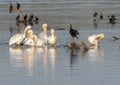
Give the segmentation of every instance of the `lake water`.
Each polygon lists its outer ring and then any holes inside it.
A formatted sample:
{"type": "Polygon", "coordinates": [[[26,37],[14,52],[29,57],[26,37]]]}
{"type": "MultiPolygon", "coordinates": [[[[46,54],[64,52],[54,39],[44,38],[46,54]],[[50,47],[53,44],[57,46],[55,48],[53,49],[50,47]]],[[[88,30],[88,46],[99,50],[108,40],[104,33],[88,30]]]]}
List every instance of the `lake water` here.
{"type": "Polygon", "coordinates": [[[88,85],[116,85],[120,84],[120,40],[112,41],[111,42],[112,36],[120,37],[120,1],[118,0],[73,0],[35,0],[0,0],[0,55],[1,53],[0,60],[0,84],[3,85],[62,85],[60,84],[67,85],[81,85],[79,84],[88,85]],[[21,23],[16,23],[15,19],[18,13],[9,14],[9,4],[11,1],[14,5],[17,2],[21,3],[21,8],[24,13],[32,13],[39,17],[40,20],[38,24],[33,23],[33,31],[37,36],[42,30],[42,24],[47,23],[50,28],[55,28],[55,32],[58,39],[57,43],[57,47],[51,47],[37,48],[31,47],[27,48],[23,46],[24,47],[18,48],[12,48],[8,46],[8,42],[11,36],[15,34],[24,30],[25,25],[21,23]],[[81,48],[72,50],[66,47],[60,45],[64,45],[71,40],[71,39],[67,25],[68,23],[72,24],[74,28],[78,30],[80,34],[79,39],[75,39],[78,44],[82,39],[89,46],[87,39],[89,35],[101,33],[105,33],[105,38],[101,41],[98,49],[85,52],[81,48]],[[93,14],[96,10],[99,13],[103,12],[105,18],[97,23],[93,24],[93,14]],[[113,15],[114,14],[118,20],[115,25],[108,24],[107,16],[113,15]]]}

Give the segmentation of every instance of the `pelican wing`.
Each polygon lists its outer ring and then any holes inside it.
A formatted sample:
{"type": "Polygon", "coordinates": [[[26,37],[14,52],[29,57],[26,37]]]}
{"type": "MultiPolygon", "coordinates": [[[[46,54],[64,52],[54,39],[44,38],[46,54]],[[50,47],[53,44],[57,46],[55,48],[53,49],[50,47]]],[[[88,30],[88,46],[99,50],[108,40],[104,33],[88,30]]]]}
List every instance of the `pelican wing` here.
{"type": "Polygon", "coordinates": [[[33,39],[30,38],[28,39],[24,42],[24,45],[30,46],[34,46],[35,44],[33,40],[33,39]]]}
{"type": "Polygon", "coordinates": [[[21,33],[17,33],[19,34],[16,34],[10,38],[9,43],[9,45],[16,44],[20,44],[21,43],[23,39],[23,35],[21,33]]]}
{"type": "Polygon", "coordinates": [[[57,37],[53,36],[55,37],[49,36],[48,39],[48,43],[52,45],[56,44],[57,40],[57,37]]]}
{"type": "Polygon", "coordinates": [[[96,34],[90,36],[89,35],[88,40],[90,44],[94,44],[94,42],[96,38],[96,34]]]}
{"type": "Polygon", "coordinates": [[[36,45],[37,46],[44,46],[45,44],[45,40],[42,38],[37,38],[36,45]]]}
{"type": "Polygon", "coordinates": [[[48,38],[46,33],[42,32],[39,34],[39,38],[43,38],[45,41],[46,44],[47,42],[47,38],[48,38]]]}

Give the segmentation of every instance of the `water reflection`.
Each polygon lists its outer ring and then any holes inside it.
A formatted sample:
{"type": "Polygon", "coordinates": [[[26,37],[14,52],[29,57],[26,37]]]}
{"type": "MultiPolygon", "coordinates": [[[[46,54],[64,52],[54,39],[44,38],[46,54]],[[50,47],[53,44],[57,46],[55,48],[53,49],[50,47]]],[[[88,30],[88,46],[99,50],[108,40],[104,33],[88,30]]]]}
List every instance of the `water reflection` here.
{"type": "MultiPolygon", "coordinates": [[[[44,68],[37,71],[41,70],[39,71],[43,70],[43,74],[44,76],[48,76],[49,74],[51,75],[55,75],[56,71],[56,67],[57,61],[56,63],[57,53],[57,47],[48,47],[46,46],[42,48],[41,47],[35,48],[37,47],[24,47],[23,45],[23,48],[9,48],[10,55],[10,59],[11,65],[13,68],[13,70],[17,68],[22,68],[26,70],[27,74],[27,76],[34,76],[36,74],[34,70],[34,69],[38,68],[39,66],[38,65],[40,65],[40,68],[44,68]],[[35,66],[37,65],[37,67],[35,66]]],[[[92,62],[97,62],[101,61],[100,62],[104,60],[104,51],[101,49],[103,48],[97,47],[93,49],[89,49],[88,51],[80,51],[83,49],[78,49],[80,48],[76,47],[76,44],[75,43],[71,43],[71,47],[68,48],[68,50],[70,57],[70,63],[71,71],[75,71],[74,68],[77,64],[77,62],[79,63],[80,54],[81,55],[83,59],[84,58],[88,57],[89,61],[92,62]]]]}
{"type": "Polygon", "coordinates": [[[27,72],[29,76],[32,76],[33,74],[33,67],[34,65],[33,64],[35,60],[35,48],[34,47],[30,47],[30,48],[23,49],[19,48],[9,48],[10,58],[11,66],[16,68],[23,67],[27,68],[27,71],[29,72],[27,72]]]}
{"type": "Polygon", "coordinates": [[[36,56],[35,55],[36,52],[34,51],[36,51],[34,47],[30,47],[30,48],[25,49],[23,53],[23,56],[24,60],[23,58],[25,66],[26,67],[28,71],[28,75],[31,76],[33,76],[33,68],[36,57],[35,59],[36,56]]]}
{"type": "Polygon", "coordinates": [[[41,47],[37,48],[35,47],[31,47],[15,48],[9,48],[10,59],[11,65],[13,68],[13,69],[20,68],[25,68],[26,72],[27,70],[27,75],[30,76],[34,76],[35,72],[34,74],[34,69],[36,65],[37,62],[42,61],[42,63],[40,62],[41,65],[43,65],[44,71],[43,71],[45,76],[48,75],[49,69],[50,68],[51,73],[52,71],[52,75],[54,74],[56,63],[56,47],[49,47],[49,48],[46,46],[42,48],[41,47]]]}
{"type": "Polygon", "coordinates": [[[99,61],[103,61],[104,59],[104,52],[102,48],[98,46],[94,47],[96,48],[90,49],[87,51],[82,51],[81,56],[84,57],[88,55],[88,57],[91,63],[92,62],[99,61]]]}
{"type": "Polygon", "coordinates": [[[48,47],[46,46],[43,48],[37,48],[37,55],[39,52],[39,57],[41,54],[41,58],[43,59],[41,59],[43,64],[44,72],[45,77],[47,74],[48,76],[48,47]]]}
{"type": "Polygon", "coordinates": [[[103,49],[97,46],[97,47],[88,51],[89,58],[91,62],[99,61],[103,61],[104,59],[104,53],[103,49]]]}
{"type": "Polygon", "coordinates": [[[48,50],[50,60],[51,64],[52,73],[54,74],[56,63],[56,54],[57,48],[55,47],[50,47],[48,50]]]}
{"type": "Polygon", "coordinates": [[[69,43],[67,51],[69,52],[70,56],[70,64],[71,68],[76,59],[79,54],[80,48],[79,44],[76,43],[75,40],[71,40],[69,43]]]}
{"type": "Polygon", "coordinates": [[[98,22],[97,21],[93,21],[93,25],[96,30],[98,27],[98,22]]]}
{"type": "Polygon", "coordinates": [[[11,66],[14,67],[22,67],[23,65],[23,50],[19,48],[9,48],[10,60],[11,66]]]}

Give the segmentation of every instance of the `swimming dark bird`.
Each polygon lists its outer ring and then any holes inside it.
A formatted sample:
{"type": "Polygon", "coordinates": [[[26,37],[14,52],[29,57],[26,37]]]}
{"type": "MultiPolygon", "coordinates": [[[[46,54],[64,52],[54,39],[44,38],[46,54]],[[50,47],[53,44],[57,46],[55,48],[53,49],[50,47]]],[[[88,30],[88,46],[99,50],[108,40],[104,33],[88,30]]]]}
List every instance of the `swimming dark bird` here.
{"type": "Polygon", "coordinates": [[[103,20],[103,12],[101,12],[100,16],[100,20],[103,20]]]}
{"type": "Polygon", "coordinates": [[[115,41],[120,39],[120,38],[116,37],[117,36],[112,36],[114,42],[115,41]]]}
{"type": "Polygon", "coordinates": [[[28,18],[26,13],[24,16],[24,20],[27,21],[27,17],[28,18]]]}
{"type": "Polygon", "coordinates": [[[32,21],[33,17],[33,14],[30,14],[30,18],[32,21]]]}
{"type": "Polygon", "coordinates": [[[11,13],[13,8],[12,3],[10,3],[9,9],[9,13],[11,13]]]}
{"type": "Polygon", "coordinates": [[[108,16],[109,23],[112,24],[116,24],[116,20],[117,20],[115,16],[116,15],[110,15],[112,16],[108,16]]]}
{"type": "Polygon", "coordinates": [[[18,22],[30,23],[34,23],[32,22],[38,23],[38,19],[39,21],[38,17],[32,14],[24,14],[22,10],[20,9],[21,5],[20,3],[16,3],[14,6],[11,2],[9,8],[9,13],[15,12],[18,13],[18,17],[17,15],[16,20],[18,22]]]}
{"type": "Polygon", "coordinates": [[[98,13],[96,12],[94,12],[93,17],[97,17],[98,13]]]}
{"type": "Polygon", "coordinates": [[[77,30],[73,29],[71,24],[69,24],[70,31],[70,35],[74,38],[75,36],[78,40],[79,38],[76,36],[80,34],[79,33],[77,30]]]}
{"type": "Polygon", "coordinates": [[[16,3],[17,7],[15,8],[20,9],[20,4],[18,3],[16,3]]]}
{"type": "Polygon", "coordinates": [[[39,19],[36,15],[35,17],[35,21],[38,21],[39,19]]]}

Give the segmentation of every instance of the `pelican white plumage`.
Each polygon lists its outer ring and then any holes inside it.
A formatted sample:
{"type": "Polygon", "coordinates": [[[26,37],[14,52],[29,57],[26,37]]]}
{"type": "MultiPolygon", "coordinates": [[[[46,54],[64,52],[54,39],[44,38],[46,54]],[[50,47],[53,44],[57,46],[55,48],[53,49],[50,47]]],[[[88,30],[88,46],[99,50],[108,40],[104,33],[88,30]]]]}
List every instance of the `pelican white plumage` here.
{"type": "Polygon", "coordinates": [[[55,45],[57,41],[57,37],[55,35],[55,31],[52,27],[51,32],[51,36],[48,37],[48,43],[51,45],[55,45]]]}
{"type": "Polygon", "coordinates": [[[18,44],[16,45],[20,46],[20,43],[21,45],[26,37],[26,32],[31,29],[31,26],[30,25],[26,27],[23,33],[19,33],[12,36],[9,41],[9,45],[18,44]]]}
{"type": "Polygon", "coordinates": [[[35,44],[35,42],[33,36],[33,31],[31,30],[30,29],[27,33],[27,37],[25,39],[23,44],[29,46],[34,46],[35,44]]]}
{"type": "MultiPolygon", "coordinates": [[[[29,35],[28,36],[25,41],[24,44],[24,45],[31,46],[41,47],[45,45],[44,39],[40,39],[40,38],[33,34],[31,34],[29,35]]],[[[29,32],[27,33],[29,34],[29,32]]]]}
{"type": "Polygon", "coordinates": [[[88,39],[89,43],[93,46],[98,46],[98,43],[104,38],[104,34],[95,34],[88,37],[88,39]]]}
{"type": "Polygon", "coordinates": [[[90,47],[86,47],[88,46],[82,41],[80,41],[80,44],[84,50],[85,51],[87,51],[91,49],[95,49],[98,48],[98,43],[104,38],[104,34],[97,34],[99,35],[96,34],[91,36],[90,37],[89,35],[88,40],[91,46],[90,47]]]}
{"type": "Polygon", "coordinates": [[[33,40],[35,44],[36,47],[41,47],[45,46],[45,40],[42,38],[40,38],[35,35],[33,35],[33,40]]]}
{"type": "Polygon", "coordinates": [[[45,22],[42,26],[42,27],[44,31],[39,34],[39,38],[42,39],[46,40],[45,41],[45,43],[47,43],[48,35],[47,36],[48,30],[48,26],[45,22]]]}

